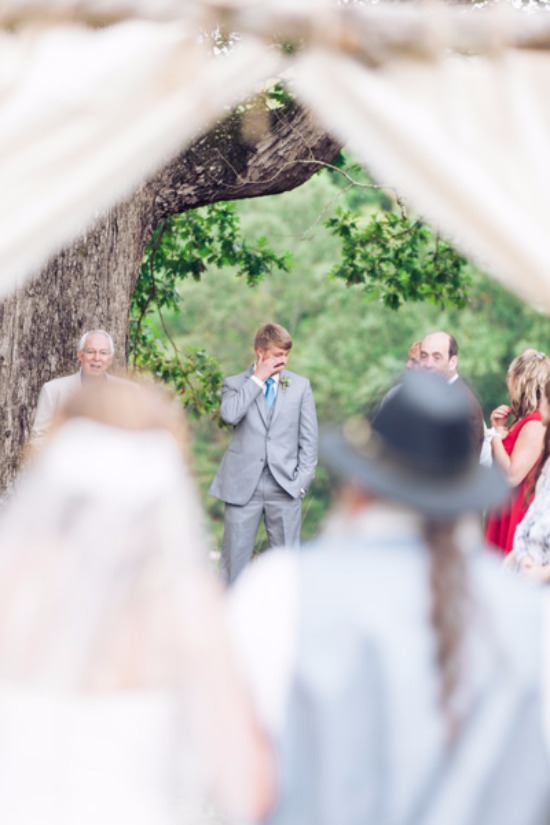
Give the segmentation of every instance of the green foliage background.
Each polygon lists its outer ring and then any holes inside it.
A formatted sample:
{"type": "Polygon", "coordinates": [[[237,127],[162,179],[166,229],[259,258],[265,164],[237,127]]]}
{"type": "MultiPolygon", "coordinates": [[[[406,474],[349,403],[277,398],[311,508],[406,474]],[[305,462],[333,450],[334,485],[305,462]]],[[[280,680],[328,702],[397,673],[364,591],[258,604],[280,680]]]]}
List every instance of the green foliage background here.
{"type": "MultiPolygon", "coordinates": [[[[180,216],[187,253],[169,243],[159,267],[167,267],[171,255],[190,278],[162,280],[167,297],[161,318],[142,295],[136,301],[133,330],[137,364],[169,379],[161,357],[172,359],[172,348],[186,354],[188,371],[176,372],[174,383],[196,415],[192,421],[195,467],[216,546],[221,540],[223,506],[205,492],[231,435],[210,412],[214,405],[200,387],[201,369],[217,392],[222,377],[246,369],[253,361],[252,338],[257,327],[269,319],[287,326],[295,341],[288,368],[311,378],[321,427],[358,412],[371,413],[402,370],[409,345],[430,330],[443,329],[453,333],[459,342],[460,373],[471,383],[488,417],[491,409],[506,398],[504,375],[510,360],[527,346],[549,351],[548,319],[520,302],[463,259],[419,220],[402,221],[401,208],[392,194],[375,188],[353,187],[335,171],[323,172],[294,192],[236,204],[233,221],[240,219],[242,235],[224,221],[217,253],[205,235],[218,233],[216,220],[200,229],[191,216],[180,216]],[[153,350],[137,347],[136,335],[155,338],[153,350]],[[190,393],[195,393],[197,361],[199,369],[198,404],[189,404],[190,393]],[[137,318],[149,317],[149,325],[137,329],[137,318]]],[[[322,468],[304,504],[303,539],[314,535],[326,510],[329,492],[328,478],[322,468]]],[[[354,176],[368,185],[368,177],[354,169],[354,176]]],[[[259,551],[267,544],[263,534],[256,545],[259,551]]],[[[146,258],[145,269],[151,271],[151,260],[146,258]]]]}

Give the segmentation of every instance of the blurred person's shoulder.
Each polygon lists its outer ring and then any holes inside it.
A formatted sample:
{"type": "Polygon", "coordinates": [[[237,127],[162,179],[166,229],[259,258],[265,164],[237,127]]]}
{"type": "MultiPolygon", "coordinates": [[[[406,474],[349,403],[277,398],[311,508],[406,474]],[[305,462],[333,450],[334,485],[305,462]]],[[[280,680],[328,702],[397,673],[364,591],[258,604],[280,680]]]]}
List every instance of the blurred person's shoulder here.
{"type": "Polygon", "coordinates": [[[81,375],[79,370],[77,372],[53,378],[43,384],[43,388],[55,390],[67,386],[74,385],[76,389],[80,386],[81,380],[81,375]]]}
{"type": "Polygon", "coordinates": [[[234,613],[241,609],[241,605],[245,605],[247,610],[252,610],[259,615],[279,607],[281,596],[291,597],[298,585],[299,555],[297,551],[283,548],[277,548],[270,550],[254,560],[243,572],[229,592],[230,612],[234,613]]]}
{"type": "Polygon", "coordinates": [[[131,374],[123,375],[115,375],[108,373],[104,376],[110,385],[116,385],[120,386],[136,388],[141,388],[142,384],[140,384],[139,378],[134,378],[131,374]]]}
{"type": "Polygon", "coordinates": [[[539,668],[542,645],[541,636],[543,628],[544,606],[550,598],[546,588],[531,582],[516,573],[511,572],[503,567],[502,556],[493,551],[487,549],[472,558],[470,585],[476,591],[472,594],[479,606],[476,611],[480,631],[487,629],[499,637],[502,649],[507,649],[517,660],[522,660],[531,667],[539,668]]]}
{"type": "Polygon", "coordinates": [[[299,552],[274,548],[249,565],[241,574],[229,591],[228,604],[229,627],[233,646],[239,666],[251,691],[257,711],[264,725],[274,735],[282,729],[287,698],[296,664],[298,645],[297,641],[299,617],[299,579],[298,572],[299,552]]]}

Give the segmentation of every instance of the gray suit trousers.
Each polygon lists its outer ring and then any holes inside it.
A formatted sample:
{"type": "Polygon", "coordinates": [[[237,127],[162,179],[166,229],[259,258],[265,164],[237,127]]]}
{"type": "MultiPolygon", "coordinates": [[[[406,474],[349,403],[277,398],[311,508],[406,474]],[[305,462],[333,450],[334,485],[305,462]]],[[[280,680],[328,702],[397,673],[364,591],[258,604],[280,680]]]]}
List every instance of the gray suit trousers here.
{"type": "Polygon", "coordinates": [[[301,499],[290,496],[277,482],[267,467],[262,472],[258,485],[250,501],[243,505],[225,504],[224,530],[220,571],[225,582],[230,585],[250,561],[260,523],[263,516],[270,547],[299,545],[301,524],[301,499]]]}

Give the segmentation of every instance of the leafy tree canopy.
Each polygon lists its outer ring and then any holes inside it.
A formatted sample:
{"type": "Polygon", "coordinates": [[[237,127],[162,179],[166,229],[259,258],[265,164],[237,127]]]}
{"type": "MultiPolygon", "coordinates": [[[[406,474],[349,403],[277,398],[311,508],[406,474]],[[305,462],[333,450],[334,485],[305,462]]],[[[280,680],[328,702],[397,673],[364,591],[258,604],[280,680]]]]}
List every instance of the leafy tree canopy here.
{"type": "Polygon", "coordinates": [[[336,216],[328,220],[326,226],[341,240],[342,248],[341,260],[332,270],[333,276],[343,279],[347,285],[362,284],[366,294],[373,300],[381,300],[388,308],[396,310],[406,301],[422,301],[427,300],[444,305],[465,306],[470,279],[466,273],[467,261],[420,220],[411,220],[407,215],[388,212],[372,215],[365,221],[349,210],[338,210],[336,216]]]}
{"type": "MultiPolygon", "coordinates": [[[[166,326],[164,315],[180,313],[180,286],[187,278],[198,282],[207,271],[229,268],[251,288],[269,275],[293,270],[293,260],[288,251],[274,252],[262,231],[254,240],[243,239],[240,223],[240,207],[235,203],[220,203],[166,219],[157,229],[148,246],[133,300],[130,336],[130,363],[134,368],[146,370],[173,385],[192,414],[216,413],[222,376],[217,362],[203,350],[191,346],[182,354],[166,326]]],[[[328,274],[350,286],[362,286],[365,299],[381,302],[390,309],[398,309],[404,302],[429,300],[442,305],[465,306],[469,282],[466,260],[421,221],[408,216],[401,202],[374,184],[359,167],[341,156],[319,174],[329,179],[333,202],[342,200],[344,205],[322,220],[323,225],[340,241],[340,251],[332,255],[337,261],[328,274]]],[[[327,206],[321,205],[317,221],[327,206]]]]}

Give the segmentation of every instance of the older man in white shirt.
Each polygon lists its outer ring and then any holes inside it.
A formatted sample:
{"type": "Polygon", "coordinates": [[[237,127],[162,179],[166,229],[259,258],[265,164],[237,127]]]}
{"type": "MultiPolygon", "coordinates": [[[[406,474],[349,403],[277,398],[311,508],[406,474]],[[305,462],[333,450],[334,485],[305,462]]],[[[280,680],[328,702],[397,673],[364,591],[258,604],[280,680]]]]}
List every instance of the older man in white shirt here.
{"type": "Polygon", "coordinates": [[[40,445],[49,429],[57,413],[64,403],[86,383],[94,381],[122,381],[122,379],[109,375],[108,371],[112,364],[115,352],[113,340],[110,334],[104,330],[99,329],[85,332],[80,339],[77,350],[77,358],[80,363],[80,370],[73,374],[53,379],[44,384],[40,393],[30,437],[30,443],[33,448],[40,445]]]}

